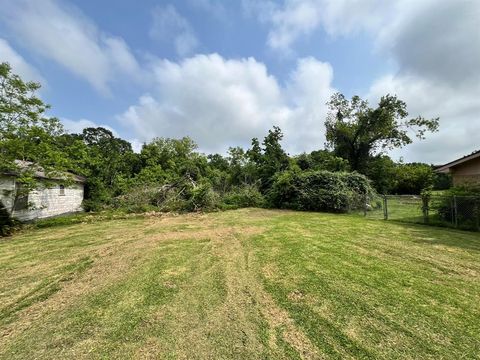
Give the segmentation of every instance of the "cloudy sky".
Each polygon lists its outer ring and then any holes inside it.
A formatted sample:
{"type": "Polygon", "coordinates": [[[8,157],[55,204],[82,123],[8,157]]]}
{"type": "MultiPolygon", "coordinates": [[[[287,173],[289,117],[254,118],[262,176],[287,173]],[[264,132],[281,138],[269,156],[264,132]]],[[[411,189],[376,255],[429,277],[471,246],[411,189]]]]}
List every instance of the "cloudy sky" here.
{"type": "Polygon", "coordinates": [[[406,102],[411,116],[440,117],[440,131],[391,155],[409,161],[444,163],[480,148],[480,0],[243,0],[233,1],[209,0],[158,1],[152,0],[0,0],[0,61],[8,61],[20,76],[43,83],[40,96],[53,107],[51,113],[61,119],[69,131],[78,132],[85,126],[107,126],[136,146],[156,136],[171,137],[192,136],[204,152],[224,152],[230,146],[248,146],[251,137],[261,137],[274,125],[280,126],[285,132],[284,145],[291,154],[322,148],[324,144],[325,103],[333,92],[339,91],[350,97],[356,94],[368,99],[373,106],[383,94],[396,94],[406,102]]]}

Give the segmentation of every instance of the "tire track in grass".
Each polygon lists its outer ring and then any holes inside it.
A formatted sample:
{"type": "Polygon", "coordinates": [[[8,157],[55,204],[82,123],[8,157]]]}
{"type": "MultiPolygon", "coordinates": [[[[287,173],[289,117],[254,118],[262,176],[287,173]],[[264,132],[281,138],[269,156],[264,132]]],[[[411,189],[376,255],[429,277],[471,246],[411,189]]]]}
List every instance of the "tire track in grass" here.
{"type": "MultiPolygon", "coordinates": [[[[318,359],[322,358],[307,336],[297,327],[286,311],[277,306],[272,297],[266,292],[254,273],[250,263],[251,256],[248,250],[243,246],[241,237],[257,234],[259,230],[255,228],[245,228],[232,231],[227,238],[222,238],[217,232],[214,240],[217,255],[223,260],[228,293],[226,303],[227,308],[240,323],[240,327],[244,330],[249,327],[248,321],[244,315],[250,311],[259,313],[268,323],[268,345],[271,357],[290,358],[292,354],[284,351],[294,349],[302,359],[318,359]],[[279,336],[292,348],[288,349],[277,340],[279,336]],[[245,309],[251,306],[257,309],[252,310],[245,309]]],[[[247,330],[249,339],[252,335],[247,330]]]]}

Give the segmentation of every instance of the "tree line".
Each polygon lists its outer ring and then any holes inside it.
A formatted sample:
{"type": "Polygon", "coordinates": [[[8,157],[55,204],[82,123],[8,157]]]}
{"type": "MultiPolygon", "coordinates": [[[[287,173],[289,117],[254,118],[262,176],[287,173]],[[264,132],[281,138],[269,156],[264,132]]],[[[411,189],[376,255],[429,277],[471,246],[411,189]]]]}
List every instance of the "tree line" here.
{"type": "MultiPolygon", "coordinates": [[[[24,81],[12,72],[8,63],[2,63],[0,69],[0,172],[18,172],[18,179],[28,191],[38,186],[34,173],[34,167],[41,167],[48,174],[62,174],[67,171],[86,177],[84,208],[95,211],[107,208],[123,208],[130,211],[145,211],[151,209],[174,210],[197,210],[211,207],[272,206],[301,208],[308,197],[315,197],[323,189],[333,189],[338,193],[375,191],[381,193],[419,193],[426,188],[449,188],[449,179],[443,175],[435,174],[431,165],[419,163],[406,164],[394,161],[384,152],[410,144],[415,137],[423,139],[427,132],[438,131],[438,119],[409,118],[406,104],[395,96],[389,95],[382,97],[377,106],[372,107],[358,96],[348,99],[339,93],[333,95],[327,105],[329,110],[324,123],[327,142],[324,149],[321,143],[318,150],[298,155],[289,155],[282,146],[283,130],[275,126],[261,139],[253,138],[249,148],[232,147],[224,154],[204,154],[199,152],[196,143],[189,137],[178,139],[158,137],[143,145],[139,153],[134,152],[129,142],[116,136],[109,130],[101,127],[84,129],[80,134],[67,133],[59,120],[46,114],[49,108],[36,94],[41,84],[24,81]],[[18,160],[32,166],[18,169],[18,160]],[[315,189],[315,193],[301,191],[315,189]]],[[[347,209],[351,204],[347,200],[339,209],[347,209]]]]}

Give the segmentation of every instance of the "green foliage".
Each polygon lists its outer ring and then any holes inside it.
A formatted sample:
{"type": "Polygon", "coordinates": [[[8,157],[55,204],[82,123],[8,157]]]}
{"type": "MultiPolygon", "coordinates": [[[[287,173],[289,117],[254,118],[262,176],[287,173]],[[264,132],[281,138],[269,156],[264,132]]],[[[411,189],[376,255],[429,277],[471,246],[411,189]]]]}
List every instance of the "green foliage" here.
{"type": "Polygon", "coordinates": [[[128,212],[136,213],[150,211],[172,211],[176,212],[195,211],[211,211],[217,209],[220,203],[220,196],[213,188],[211,184],[206,178],[197,183],[187,176],[178,179],[175,183],[159,184],[141,184],[130,188],[128,193],[119,196],[114,199],[112,203],[114,208],[128,212]]]}
{"type": "Polygon", "coordinates": [[[460,228],[478,230],[480,222],[480,185],[468,185],[456,186],[444,192],[440,199],[432,203],[432,209],[436,211],[441,220],[450,223],[456,223],[460,228]]]}
{"type": "Polygon", "coordinates": [[[137,157],[133,152],[130,143],[122,139],[115,137],[111,131],[104,128],[99,127],[97,128],[85,128],[79,137],[86,148],[86,157],[83,167],[83,174],[87,177],[87,181],[85,185],[85,197],[90,208],[97,210],[103,204],[108,204],[111,198],[121,193],[125,178],[131,176],[136,165],[137,157]]]}
{"type": "Polygon", "coordinates": [[[261,193],[255,185],[245,185],[243,186],[235,187],[223,197],[223,203],[229,208],[236,208],[259,207],[263,207],[265,204],[265,199],[261,193]]]}
{"type": "Polygon", "coordinates": [[[197,186],[190,188],[187,194],[188,199],[185,210],[190,211],[210,211],[218,209],[220,202],[220,198],[218,194],[214,192],[210,183],[205,181],[197,186]]]}
{"type": "Polygon", "coordinates": [[[412,163],[408,164],[401,164],[397,165],[396,174],[395,178],[396,182],[395,186],[391,191],[398,194],[421,194],[422,190],[432,188],[434,181],[434,173],[432,167],[426,164],[418,163],[412,163]]]}
{"type": "Polygon", "coordinates": [[[160,167],[164,172],[164,176],[167,181],[174,180],[180,176],[187,175],[193,179],[198,180],[205,174],[208,163],[206,157],[196,152],[197,146],[193,140],[187,137],[180,139],[158,138],[153,139],[150,143],[144,145],[140,154],[141,168],[160,167]]]}
{"type": "Polygon", "coordinates": [[[446,173],[435,173],[434,175],[433,188],[435,190],[446,190],[451,188],[453,183],[452,181],[452,177],[450,174],[446,173]]]}
{"type": "Polygon", "coordinates": [[[378,193],[385,194],[389,194],[393,192],[396,186],[397,181],[396,177],[397,171],[397,165],[389,156],[385,155],[376,155],[378,156],[371,157],[366,167],[365,174],[368,178],[372,180],[373,185],[378,193]]]}
{"type": "Polygon", "coordinates": [[[280,208],[286,208],[298,210],[323,211],[334,212],[345,212],[364,207],[368,198],[373,192],[373,190],[368,179],[363,175],[355,173],[346,173],[322,171],[309,171],[299,172],[288,171],[278,174],[273,185],[269,192],[267,198],[270,206],[280,208]]]}
{"type": "Polygon", "coordinates": [[[49,176],[69,171],[86,177],[84,208],[88,211],[100,211],[114,208],[134,212],[154,210],[169,211],[195,211],[216,209],[221,203],[227,207],[264,206],[263,196],[268,195],[271,205],[277,203],[282,207],[344,211],[353,205],[354,194],[371,191],[365,188],[364,178],[354,174],[347,178],[343,172],[357,170],[371,178],[376,189],[383,193],[418,193],[435,182],[435,187],[448,188],[447,179],[434,175],[430,166],[422,164],[397,165],[387,156],[382,154],[383,150],[403,146],[412,141],[407,131],[412,130],[422,139],[426,131],[437,131],[438,119],[427,120],[421,117],[409,120],[405,103],[394,96],[384,96],[376,108],[372,108],[357,96],[348,101],[342,94],[335,94],[327,105],[331,108],[325,123],[327,143],[332,150],[318,150],[291,158],[282,147],[283,132],[275,125],[261,141],[253,137],[250,149],[230,147],[226,156],[218,154],[205,155],[198,152],[196,143],[188,137],[179,139],[157,138],[144,144],[139,154],[134,153],[129,142],[115,136],[110,130],[103,128],[85,128],[81,134],[65,134],[59,120],[45,115],[49,107],[34,95],[40,84],[25,82],[12,73],[9,65],[3,62],[0,66],[0,171],[16,172],[22,189],[14,199],[38,186],[38,181],[34,174],[39,168],[49,176]],[[24,160],[21,172],[17,160],[24,160]]]}
{"type": "Polygon", "coordinates": [[[26,191],[33,189],[38,184],[33,174],[40,167],[45,174],[58,176],[60,172],[67,170],[70,165],[70,159],[59,147],[56,140],[63,132],[63,128],[59,120],[53,117],[46,116],[49,105],[44,104],[41,99],[35,96],[35,92],[40,88],[40,84],[32,82],[24,82],[19,76],[12,73],[10,65],[6,63],[0,63],[0,172],[15,172],[18,176],[18,181],[23,184],[26,191]],[[18,160],[23,161],[20,166],[18,160]]]}
{"type": "Polygon", "coordinates": [[[256,165],[256,174],[260,182],[260,189],[262,193],[266,193],[270,187],[276,174],[289,168],[290,164],[289,158],[285,151],[282,148],[280,141],[284,138],[280,128],[275,125],[268,133],[262,144],[263,148],[260,147],[258,139],[252,139],[252,148],[247,151],[247,155],[252,163],[256,165]]]}
{"type": "Polygon", "coordinates": [[[452,187],[452,188],[445,192],[445,195],[449,195],[454,196],[452,195],[461,196],[480,196],[480,185],[478,184],[466,184],[464,185],[460,185],[452,187]]]}
{"type": "Polygon", "coordinates": [[[313,151],[309,154],[304,153],[295,157],[295,161],[301,170],[325,170],[334,172],[339,171],[349,171],[349,165],[348,161],[342,158],[335,155],[334,153],[327,150],[317,150],[313,151]]]}
{"type": "Polygon", "coordinates": [[[377,151],[402,147],[413,142],[408,131],[413,131],[418,138],[423,139],[427,131],[438,131],[438,119],[426,119],[422,117],[407,119],[408,115],[406,108],[406,103],[400,100],[396,96],[386,95],[381,98],[377,108],[370,108],[368,102],[355,95],[349,102],[341,93],[335,93],[327,104],[329,108],[329,113],[325,122],[327,145],[334,150],[336,155],[348,160],[352,170],[364,171],[371,156],[377,151]]]}

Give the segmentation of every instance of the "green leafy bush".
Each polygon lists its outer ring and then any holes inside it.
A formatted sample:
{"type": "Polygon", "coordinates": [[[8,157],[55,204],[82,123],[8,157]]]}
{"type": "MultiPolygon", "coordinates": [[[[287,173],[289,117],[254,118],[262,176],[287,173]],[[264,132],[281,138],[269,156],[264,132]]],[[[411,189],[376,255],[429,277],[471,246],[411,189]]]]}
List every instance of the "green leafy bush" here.
{"type": "Polygon", "coordinates": [[[435,174],[432,167],[426,164],[420,163],[411,163],[409,164],[399,164],[396,171],[395,178],[396,185],[392,190],[393,193],[400,194],[420,194],[425,189],[433,187],[435,174]]]}
{"type": "Polygon", "coordinates": [[[267,196],[269,206],[277,208],[286,208],[298,210],[337,212],[347,212],[351,210],[363,208],[367,199],[373,192],[370,182],[365,176],[357,173],[346,173],[340,172],[318,171],[294,172],[290,171],[278,174],[267,196]]]}
{"type": "Polygon", "coordinates": [[[245,185],[243,186],[235,187],[223,197],[223,202],[227,208],[235,208],[258,207],[263,207],[265,204],[265,199],[256,186],[252,185],[245,185]]]}
{"type": "Polygon", "coordinates": [[[187,195],[187,201],[185,210],[190,211],[211,211],[216,209],[219,207],[220,199],[219,195],[215,192],[214,192],[210,183],[205,181],[199,185],[192,187],[187,195]]]}

